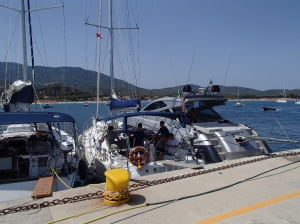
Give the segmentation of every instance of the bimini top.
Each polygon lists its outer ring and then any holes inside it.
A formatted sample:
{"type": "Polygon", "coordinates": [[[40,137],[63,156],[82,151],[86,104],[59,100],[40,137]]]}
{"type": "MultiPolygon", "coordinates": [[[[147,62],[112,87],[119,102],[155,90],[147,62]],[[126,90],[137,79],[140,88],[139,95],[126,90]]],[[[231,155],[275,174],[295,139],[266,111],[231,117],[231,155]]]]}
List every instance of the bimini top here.
{"type": "Polygon", "coordinates": [[[33,123],[40,123],[59,122],[69,122],[76,123],[75,119],[71,116],[67,114],[56,112],[6,112],[0,113],[0,125],[14,124],[33,123]]]}
{"type": "Polygon", "coordinates": [[[164,117],[172,119],[177,119],[181,120],[182,119],[182,115],[178,113],[162,112],[134,112],[130,113],[125,113],[112,116],[107,117],[100,119],[106,122],[110,120],[112,120],[120,118],[125,118],[125,119],[129,117],[140,116],[155,116],[164,117]]]}
{"type": "Polygon", "coordinates": [[[169,118],[174,120],[178,119],[182,127],[185,127],[186,125],[184,121],[183,115],[179,113],[161,112],[134,112],[130,113],[126,113],[113,116],[111,116],[100,119],[101,120],[105,122],[116,119],[118,119],[122,118],[123,120],[123,129],[126,133],[127,129],[127,118],[133,117],[136,116],[136,117],[143,116],[155,116],[169,118]]]}

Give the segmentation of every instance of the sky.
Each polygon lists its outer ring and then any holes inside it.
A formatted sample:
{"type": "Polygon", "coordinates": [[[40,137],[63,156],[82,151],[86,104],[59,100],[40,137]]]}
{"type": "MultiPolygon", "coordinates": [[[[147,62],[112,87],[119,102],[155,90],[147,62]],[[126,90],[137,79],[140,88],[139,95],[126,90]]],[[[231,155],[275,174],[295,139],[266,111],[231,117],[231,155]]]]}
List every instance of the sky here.
{"type": "MultiPolygon", "coordinates": [[[[122,57],[121,52],[131,52],[123,54],[135,59],[131,61],[127,58],[124,66],[115,59],[115,78],[125,79],[128,73],[135,73],[125,80],[147,89],[157,89],[189,84],[207,86],[210,80],[219,85],[245,87],[259,90],[278,89],[300,89],[300,1],[295,0],[149,0],[114,0],[114,27],[135,27],[136,23],[139,29],[128,30],[125,38],[129,38],[129,31],[132,42],[132,48],[119,47],[114,49],[115,58],[122,57]],[[130,24],[125,20],[127,11],[130,24]]],[[[99,18],[99,0],[51,0],[31,0],[31,9],[55,6],[64,3],[64,8],[58,8],[31,13],[35,47],[35,65],[58,67],[62,66],[79,67],[90,70],[97,71],[97,42],[99,38],[96,38],[97,27],[85,25],[86,21],[93,24],[98,24],[99,18]]],[[[19,14],[6,8],[0,7],[0,24],[2,31],[0,35],[0,61],[6,61],[22,63],[19,14]]],[[[109,75],[109,38],[108,30],[102,28],[100,67],[102,73],[109,75]]],[[[108,14],[108,0],[103,0],[102,26],[109,27],[108,14]]],[[[21,3],[17,0],[0,0],[0,4],[14,8],[19,9],[21,3]]],[[[114,30],[115,42],[120,41],[123,31],[114,30]]],[[[27,62],[30,64],[30,55],[27,62]]],[[[30,51],[28,46],[28,56],[30,51]]]]}

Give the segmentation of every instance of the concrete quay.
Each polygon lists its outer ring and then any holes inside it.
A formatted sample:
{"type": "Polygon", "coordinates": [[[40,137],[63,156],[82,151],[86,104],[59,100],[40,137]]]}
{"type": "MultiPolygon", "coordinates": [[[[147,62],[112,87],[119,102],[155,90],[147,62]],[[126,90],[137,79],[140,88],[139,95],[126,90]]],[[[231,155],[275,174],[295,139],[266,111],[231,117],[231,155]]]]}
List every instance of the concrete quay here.
{"type": "MultiPolygon", "coordinates": [[[[94,223],[182,223],[186,224],[193,223],[216,223],[220,224],[243,223],[300,223],[300,148],[280,153],[274,153],[272,158],[265,156],[247,158],[206,165],[203,169],[196,170],[188,168],[139,178],[138,181],[153,181],[173,177],[178,180],[166,179],[171,182],[160,183],[150,186],[135,186],[129,188],[131,196],[130,201],[122,205],[114,206],[103,204],[102,197],[75,202],[56,205],[39,209],[33,209],[0,216],[0,223],[94,223]],[[195,176],[189,174],[197,172],[195,176]],[[266,157],[270,159],[262,159],[266,157]]],[[[87,186],[53,193],[52,197],[35,200],[30,198],[0,203],[0,210],[14,206],[26,206],[30,204],[42,204],[46,201],[51,202],[56,199],[70,198],[100,191],[104,189],[104,185],[98,186],[87,186]]],[[[138,182],[130,182],[130,186],[138,182]]]]}

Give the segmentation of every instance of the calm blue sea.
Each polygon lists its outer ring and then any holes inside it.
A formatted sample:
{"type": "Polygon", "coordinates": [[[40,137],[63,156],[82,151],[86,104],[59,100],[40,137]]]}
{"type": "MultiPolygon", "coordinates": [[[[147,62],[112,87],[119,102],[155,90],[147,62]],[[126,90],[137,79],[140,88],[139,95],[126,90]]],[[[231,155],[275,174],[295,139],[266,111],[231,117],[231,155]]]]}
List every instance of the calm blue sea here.
{"type": "MultiPolygon", "coordinates": [[[[222,115],[224,119],[244,124],[246,124],[256,130],[260,136],[284,139],[288,139],[300,141],[300,105],[295,104],[295,101],[289,101],[286,103],[278,103],[274,101],[242,101],[247,106],[243,107],[234,107],[235,101],[230,101],[224,106],[215,107],[215,110],[222,115]],[[276,111],[262,111],[262,106],[273,107],[277,109],[276,111]]],[[[67,103],[63,104],[53,104],[53,108],[48,109],[44,109],[44,111],[56,111],[70,114],[77,120],[77,130],[79,134],[81,134],[84,126],[88,120],[96,114],[96,103],[88,103],[88,107],[84,107],[82,103],[67,103]]],[[[291,149],[300,148],[299,144],[295,145],[283,143],[267,142],[273,151],[281,151],[291,149]]],[[[109,116],[107,105],[102,102],[99,106],[99,116],[109,116]]],[[[143,102],[142,106],[148,105],[148,102],[143,102]]]]}

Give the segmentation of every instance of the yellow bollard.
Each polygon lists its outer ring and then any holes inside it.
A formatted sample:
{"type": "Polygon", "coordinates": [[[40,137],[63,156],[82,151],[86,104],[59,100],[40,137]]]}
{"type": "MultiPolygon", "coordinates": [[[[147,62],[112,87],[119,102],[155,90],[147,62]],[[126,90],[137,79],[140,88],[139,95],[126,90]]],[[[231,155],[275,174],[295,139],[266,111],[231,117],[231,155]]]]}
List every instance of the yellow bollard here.
{"type": "Polygon", "coordinates": [[[127,170],[123,169],[113,169],[105,172],[104,174],[106,177],[106,188],[104,192],[103,191],[104,201],[106,204],[115,205],[119,205],[128,202],[130,199],[130,194],[127,188],[130,178],[129,172],[127,170]]]}

